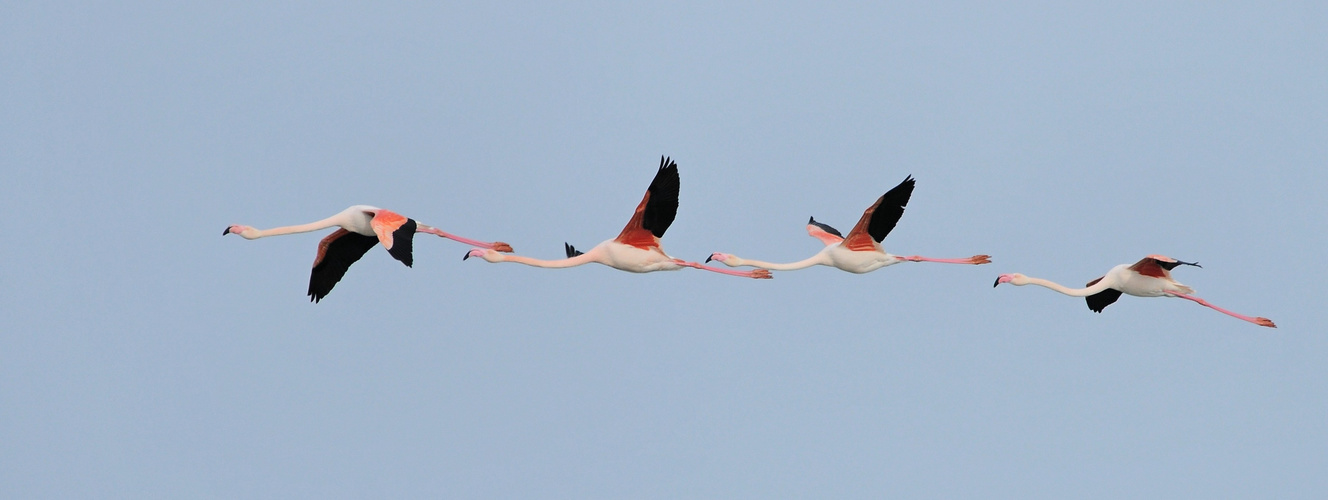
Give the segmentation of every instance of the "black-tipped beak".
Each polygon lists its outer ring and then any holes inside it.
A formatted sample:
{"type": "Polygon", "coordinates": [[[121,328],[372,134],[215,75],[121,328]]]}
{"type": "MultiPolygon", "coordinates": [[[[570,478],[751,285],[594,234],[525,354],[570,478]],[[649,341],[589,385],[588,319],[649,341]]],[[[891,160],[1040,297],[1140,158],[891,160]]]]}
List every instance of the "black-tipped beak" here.
{"type": "Polygon", "coordinates": [[[712,261],[713,253],[712,255],[707,257],[708,258],[703,262],[708,263],[712,261]]]}
{"type": "Polygon", "coordinates": [[[230,230],[228,226],[223,232],[223,236],[224,236],[230,233],[230,230]]]}
{"type": "Polygon", "coordinates": [[[463,256],[463,261],[467,260],[470,256],[470,251],[467,251],[463,256]]]}
{"type": "Polygon", "coordinates": [[[993,285],[993,288],[997,287],[1000,283],[1000,278],[998,277],[995,281],[993,285]]]}

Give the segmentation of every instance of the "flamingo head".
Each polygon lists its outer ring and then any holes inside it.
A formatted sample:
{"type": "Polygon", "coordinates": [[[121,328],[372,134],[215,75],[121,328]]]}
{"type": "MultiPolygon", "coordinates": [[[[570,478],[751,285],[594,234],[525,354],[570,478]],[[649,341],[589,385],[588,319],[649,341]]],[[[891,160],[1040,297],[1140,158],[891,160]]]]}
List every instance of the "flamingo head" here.
{"type": "Polygon", "coordinates": [[[223,232],[223,236],[229,234],[236,234],[247,239],[256,239],[258,236],[258,231],[253,227],[241,225],[230,225],[223,232]]]}
{"type": "Polygon", "coordinates": [[[719,262],[731,267],[735,267],[739,265],[740,259],[733,255],[718,252],[714,252],[704,261],[707,263],[714,261],[719,262]]]}
{"type": "Polygon", "coordinates": [[[491,249],[473,248],[463,256],[463,260],[466,260],[472,257],[478,257],[489,262],[499,262],[503,259],[498,250],[491,249]]]}
{"type": "Polygon", "coordinates": [[[1013,273],[1009,274],[1000,274],[992,287],[995,287],[1003,283],[1009,283],[1018,286],[1026,285],[1028,282],[1028,278],[1024,275],[1017,273],[1013,273]]]}

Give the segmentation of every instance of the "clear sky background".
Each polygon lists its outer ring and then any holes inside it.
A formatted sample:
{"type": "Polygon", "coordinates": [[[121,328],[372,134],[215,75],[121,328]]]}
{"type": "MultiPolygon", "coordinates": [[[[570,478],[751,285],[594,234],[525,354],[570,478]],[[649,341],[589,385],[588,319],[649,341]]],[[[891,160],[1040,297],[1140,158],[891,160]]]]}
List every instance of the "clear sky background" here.
{"type": "Polygon", "coordinates": [[[0,11],[0,498],[421,498],[1323,498],[1328,495],[1328,314],[1323,306],[1328,172],[1328,6],[1309,1],[1102,4],[947,2],[864,4],[447,4],[7,2],[0,11]],[[462,259],[466,245],[421,235],[410,270],[375,248],[320,305],[304,296],[319,233],[249,241],[220,233],[229,223],[268,227],[316,221],[356,203],[382,206],[467,237],[511,242],[522,255],[560,259],[564,240],[584,249],[618,234],[650,182],[662,154],[679,162],[681,208],[663,243],[673,256],[701,260],[715,250],[771,261],[799,261],[822,248],[803,229],[809,215],[846,231],[874,199],[911,173],[918,187],[886,250],[937,257],[994,256],[989,266],[904,263],[862,276],[818,267],[757,282],[693,270],[637,275],[597,265],[556,271],[462,259]],[[991,287],[998,273],[1021,272],[1075,286],[1154,252],[1201,263],[1174,275],[1219,306],[1276,320],[1278,330],[1261,328],[1182,300],[1125,297],[1099,316],[1080,300],[1035,287],[991,287]]]}

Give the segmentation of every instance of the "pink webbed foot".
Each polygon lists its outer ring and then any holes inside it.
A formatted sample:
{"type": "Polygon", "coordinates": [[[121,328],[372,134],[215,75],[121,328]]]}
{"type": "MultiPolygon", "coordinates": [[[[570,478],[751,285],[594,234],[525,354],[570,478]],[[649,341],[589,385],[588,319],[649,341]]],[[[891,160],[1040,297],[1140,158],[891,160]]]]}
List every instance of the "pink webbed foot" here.
{"type": "Polygon", "coordinates": [[[1276,325],[1270,319],[1262,317],[1256,317],[1253,322],[1258,325],[1261,326],[1273,328],[1276,328],[1276,325]]]}
{"type": "Polygon", "coordinates": [[[496,251],[506,253],[511,253],[515,251],[512,246],[504,242],[497,241],[492,244],[492,249],[496,251]]]}

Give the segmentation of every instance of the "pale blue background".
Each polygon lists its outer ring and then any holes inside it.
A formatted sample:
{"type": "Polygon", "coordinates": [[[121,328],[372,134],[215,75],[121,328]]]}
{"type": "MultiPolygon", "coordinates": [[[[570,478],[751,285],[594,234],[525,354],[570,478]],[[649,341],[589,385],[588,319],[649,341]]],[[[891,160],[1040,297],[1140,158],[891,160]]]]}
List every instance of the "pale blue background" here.
{"type": "Polygon", "coordinates": [[[1323,498],[1328,495],[1328,359],[1323,298],[1328,141],[1328,10],[1322,2],[1242,3],[900,3],[829,6],[818,4],[434,4],[8,2],[0,11],[0,498],[885,498],[1323,498]],[[599,266],[555,271],[460,260],[467,246],[431,237],[417,239],[413,270],[373,249],[320,305],[303,295],[319,233],[252,241],[220,235],[229,223],[268,227],[313,221],[359,203],[383,206],[467,237],[506,240],[527,256],[558,258],[564,241],[586,248],[617,234],[647,187],[661,154],[675,157],[682,175],[681,207],[664,245],[675,256],[700,260],[714,250],[778,262],[802,259],[821,247],[803,231],[809,214],[847,231],[873,199],[911,173],[919,180],[911,204],[885,246],[896,253],[946,257],[992,254],[991,266],[903,264],[863,276],[820,267],[754,282],[696,271],[634,275],[599,266]],[[990,286],[998,273],[1018,271],[1075,286],[1152,252],[1202,262],[1175,275],[1217,305],[1278,321],[1266,330],[1181,300],[1124,297],[1102,315],[1047,289],[990,286]]]}

